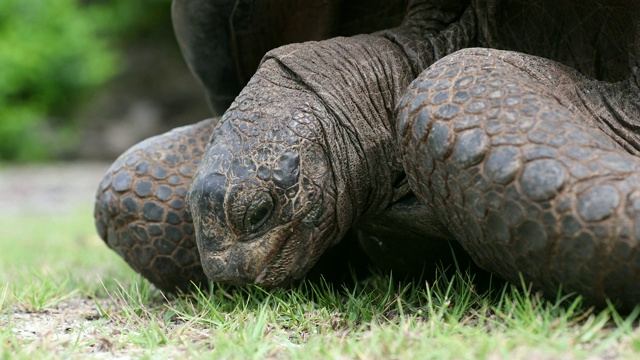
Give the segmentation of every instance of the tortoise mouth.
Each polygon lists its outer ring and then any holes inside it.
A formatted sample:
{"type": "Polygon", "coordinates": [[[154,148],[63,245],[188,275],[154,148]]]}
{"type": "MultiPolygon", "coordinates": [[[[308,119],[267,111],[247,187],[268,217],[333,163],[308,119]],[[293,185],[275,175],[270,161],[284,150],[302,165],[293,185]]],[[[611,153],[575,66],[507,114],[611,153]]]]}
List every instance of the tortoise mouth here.
{"type": "Polygon", "coordinates": [[[254,284],[264,287],[269,288],[288,285],[291,283],[304,277],[307,273],[315,264],[326,248],[313,246],[315,238],[314,228],[303,228],[294,233],[290,230],[289,235],[282,242],[277,249],[274,250],[269,258],[264,262],[264,266],[256,278],[255,276],[254,284]]]}
{"type": "Polygon", "coordinates": [[[270,234],[265,234],[262,239],[256,239],[246,243],[238,242],[222,251],[203,256],[203,266],[209,279],[215,282],[229,283],[235,285],[255,284],[268,287],[280,285],[279,281],[273,275],[271,270],[276,269],[278,273],[287,277],[286,258],[282,253],[288,248],[294,233],[290,230],[290,226],[284,226],[272,230],[270,234]]]}
{"type": "MultiPolygon", "coordinates": [[[[282,285],[284,281],[274,281],[273,275],[273,271],[276,270],[276,274],[280,274],[284,272],[283,263],[284,258],[283,253],[291,242],[290,240],[293,236],[293,232],[289,231],[288,236],[285,236],[274,244],[273,243],[272,249],[268,253],[264,260],[262,269],[255,278],[253,282],[254,284],[266,287],[270,287],[282,285]]],[[[285,272],[285,279],[287,274],[285,272]]]]}
{"type": "Polygon", "coordinates": [[[256,278],[255,277],[254,283],[261,286],[268,287],[272,286],[274,285],[270,283],[267,278],[268,274],[269,274],[270,266],[267,264],[256,278]]]}
{"type": "Polygon", "coordinates": [[[282,254],[288,249],[287,245],[291,244],[290,240],[294,234],[292,234],[285,238],[275,251],[265,260],[263,268],[254,280],[254,284],[264,287],[273,287],[283,285],[285,285],[295,274],[290,273],[292,269],[287,268],[287,265],[291,265],[295,260],[291,258],[292,252],[287,252],[288,257],[282,254]]]}

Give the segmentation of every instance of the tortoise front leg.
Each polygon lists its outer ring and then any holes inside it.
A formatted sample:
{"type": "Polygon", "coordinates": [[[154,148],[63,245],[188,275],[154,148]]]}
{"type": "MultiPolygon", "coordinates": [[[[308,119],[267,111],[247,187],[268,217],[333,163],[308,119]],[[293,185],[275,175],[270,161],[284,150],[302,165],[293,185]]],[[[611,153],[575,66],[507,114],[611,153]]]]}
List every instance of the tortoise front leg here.
{"type": "MultiPolygon", "coordinates": [[[[421,200],[440,216],[440,220],[480,266],[518,284],[519,275],[549,296],[561,291],[582,294],[593,304],[604,305],[607,297],[626,309],[640,303],[640,173],[640,160],[629,153],[598,127],[599,117],[581,111],[571,103],[583,85],[595,82],[568,68],[549,60],[518,53],[486,49],[466,49],[438,61],[413,82],[401,105],[398,129],[405,168],[412,188],[421,200]]],[[[618,109],[599,109],[613,113],[618,109]]]]}
{"type": "Polygon", "coordinates": [[[187,290],[192,282],[198,284],[207,280],[201,266],[191,217],[187,210],[186,197],[193,176],[218,119],[205,120],[195,124],[175,129],[164,134],[147,139],[134,146],[121,155],[108,170],[97,191],[94,216],[99,236],[134,269],[163,291],[187,290]]]}

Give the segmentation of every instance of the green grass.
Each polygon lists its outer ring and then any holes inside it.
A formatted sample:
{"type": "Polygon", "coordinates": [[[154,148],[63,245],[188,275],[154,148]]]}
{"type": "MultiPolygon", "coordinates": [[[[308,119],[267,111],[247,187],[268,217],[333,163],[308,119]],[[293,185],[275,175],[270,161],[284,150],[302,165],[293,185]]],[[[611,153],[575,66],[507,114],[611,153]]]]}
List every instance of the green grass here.
{"type": "Polygon", "coordinates": [[[91,210],[87,208],[74,213],[56,216],[12,215],[0,218],[0,357],[9,359],[56,358],[82,358],[95,355],[140,358],[299,358],[388,359],[433,358],[475,359],[634,358],[640,351],[640,333],[635,322],[638,312],[621,316],[612,309],[596,311],[582,306],[579,299],[544,300],[538,295],[514,286],[493,286],[489,294],[477,292],[472,274],[460,273],[450,277],[442,275],[433,283],[395,281],[388,276],[375,276],[349,288],[336,287],[328,284],[304,282],[295,288],[267,292],[256,287],[236,288],[213,285],[206,291],[169,299],[131,271],[94,233],[91,210]]]}

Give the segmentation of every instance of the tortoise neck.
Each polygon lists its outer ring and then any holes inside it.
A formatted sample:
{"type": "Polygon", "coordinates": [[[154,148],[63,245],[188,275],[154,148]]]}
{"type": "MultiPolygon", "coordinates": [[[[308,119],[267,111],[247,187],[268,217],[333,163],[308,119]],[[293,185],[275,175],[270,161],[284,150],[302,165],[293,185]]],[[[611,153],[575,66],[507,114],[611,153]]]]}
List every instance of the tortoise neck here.
{"type": "Polygon", "coordinates": [[[439,58],[469,45],[475,37],[475,16],[472,10],[459,5],[454,6],[432,22],[426,21],[419,15],[432,16],[433,8],[416,6],[423,2],[415,1],[411,11],[401,27],[369,35],[362,35],[346,38],[335,38],[320,42],[309,42],[284,46],[268,52],[263,59],[262,64],[274,60],[288,73],[294,75],[296,83],[303,86],[316,96],[320,109],[315,116],[324,135],[320,140],[331,163],[331,169],[335,185],[336,211],[340,213],[340,230],[343,234],[360,218],[379,213],[395,200],[409,192],[400,156],[396,135],[396,106],[411,81],[423,70],[439,58]]]}
{"type": "Polygon", "coordinates": [[[400,48],[384,37],[372,35],[360,35],[348,38],[337,38],[324,41],[289,45],[269,52],[263,62],[273,59],[297,77],[297,81],[310,89],[315,95],[322,109],[315,116],[323,133],[321,140],[331,163],[336,194],[336,211],[340,213],[342,231],[346,231],[360,217],[379,212],[393,200],[394,184],[405,176],[396,144],[395,127],[395,109],[397,102],[414,76],[407,58],[400,48]]]}

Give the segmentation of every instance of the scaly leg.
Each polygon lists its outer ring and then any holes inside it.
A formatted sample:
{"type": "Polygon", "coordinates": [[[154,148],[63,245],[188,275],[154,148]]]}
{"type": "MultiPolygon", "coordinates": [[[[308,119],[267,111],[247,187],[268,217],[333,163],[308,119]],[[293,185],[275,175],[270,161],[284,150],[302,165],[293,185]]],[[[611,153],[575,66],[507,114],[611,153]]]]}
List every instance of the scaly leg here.
{"type": "Polygon", "coordinates": [[[559,291],[579,293],[595,304],[603,305],[607,297],[623,307],[629,308],[640,302],[640,174],[640,160],[607,131],[602,118],[621,109],[600,108],[600,115],[584,110],[590,108],[576,103],[575,99],[589,99],[590,95],[575,96],[586,89],[609,91],[616,86],[593,86],[595,81],[553,61],[519,53],[487,49],[466,49],[453,54],[437,62],[412,83],[400,107],[398,127],[399,144],[403,152],[403,162],[412,188],[421,200],[440,216],[440,220],[480,266],[518,284],[519,275],[549,296],[559,291]]]}
{"type": "Polygon", "coordinates": [[[99,236],[134,269],[164,291],[187,290],[192,282],[199,284],[207,280],[200,263],[191,217],[187,210],[186,196],[194,173],[218,119],[205,120],[195,124],[175,129],[164,134],[147,139],[134,146],[121,155],[108,170],[97,191],[94,215],[99,236]]]}

